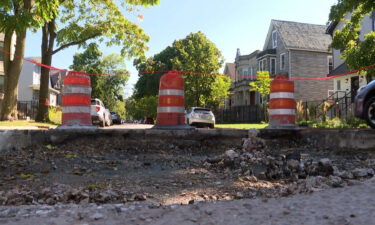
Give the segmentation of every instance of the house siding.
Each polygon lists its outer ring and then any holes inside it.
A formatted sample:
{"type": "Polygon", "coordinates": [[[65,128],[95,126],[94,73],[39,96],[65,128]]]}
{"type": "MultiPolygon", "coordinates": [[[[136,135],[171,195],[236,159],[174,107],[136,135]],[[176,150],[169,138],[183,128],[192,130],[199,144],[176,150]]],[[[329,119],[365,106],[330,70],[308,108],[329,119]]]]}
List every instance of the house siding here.
{"type": "MultiPolygon", "coordinates": [[[[291,57],[291,78],[301,78],[326,77],[328,73],[328,68],[327,57],[331,55],[330,53],[326,53],[295,50],[290,50],[291,57]]],[[[309,101],[318,101],[328,98],[328,90],[333,90],[333,84],[332,80],[328,80],[308,81],[302,80],[304,81],[295,81],[295,94],[296,100],[309,101]]]]}

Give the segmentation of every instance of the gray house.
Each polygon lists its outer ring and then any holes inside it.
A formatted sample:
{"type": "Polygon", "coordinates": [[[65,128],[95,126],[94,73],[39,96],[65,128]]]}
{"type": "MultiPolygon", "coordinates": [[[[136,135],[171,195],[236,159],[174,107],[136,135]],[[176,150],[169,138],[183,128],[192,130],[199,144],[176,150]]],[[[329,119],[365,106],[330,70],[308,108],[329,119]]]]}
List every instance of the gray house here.
{"type": "MultiPolygon", "coordinates": [[[[269,71],[271,75],[275,75],[279,74],[290,78],[321,77],[326,77],[330,72],[333,65],[332,58],[332,54],[329,48],[331,41],[330,35],[326,34],[327,25],[318,25],[286,21],[272,20],[269,29],[264,46],[263,51],[257,53],[258,71],[269,71]]],[[[329,80],[323,80],[319,81],[295,81],[295,94],[296,100],[309,101],[319,101],[327,98],[333,89],[333,82],[329,80]]]]}

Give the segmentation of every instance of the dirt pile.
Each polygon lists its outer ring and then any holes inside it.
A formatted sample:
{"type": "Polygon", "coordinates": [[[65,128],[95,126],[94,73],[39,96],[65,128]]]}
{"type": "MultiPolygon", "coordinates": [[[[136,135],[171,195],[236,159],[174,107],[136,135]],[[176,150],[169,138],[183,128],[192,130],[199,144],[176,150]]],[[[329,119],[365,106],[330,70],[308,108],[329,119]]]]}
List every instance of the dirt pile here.
{"type": "Polygon", "coordinates": [[[274,149],[270,146],[267,146],[265,141],[257,137],[256,133],[248,138],[243,140],[243,147],[240,149],[229,149],[223,154],[208,158],[203,164],[206,169],[219,173],[223,173],[227,176],[243,179],[254,182],[261,180],[271,181],[280,181],[285,182],[288,186],[288,192],[291,194],[295,192],[308,192],[330,187],[341,187],[356,183],[355,180],[369,178],[373,177],[375,173],[375,159],[373,154],[367,153],[361,153],[339,152],[330,150],[315,149],[311,151],[309,147],[274,149]]]}

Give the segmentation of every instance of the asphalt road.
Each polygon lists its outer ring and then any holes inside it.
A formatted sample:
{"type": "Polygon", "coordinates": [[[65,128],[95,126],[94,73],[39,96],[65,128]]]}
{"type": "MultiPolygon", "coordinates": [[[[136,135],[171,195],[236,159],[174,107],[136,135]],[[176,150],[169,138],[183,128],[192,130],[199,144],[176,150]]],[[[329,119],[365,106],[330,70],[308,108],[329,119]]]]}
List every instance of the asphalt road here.
{"type": "Polygon", "coordinates": [[[115,124],[111,126],[103,128],[101,129],[149,129],[153,127],[155,125],[145,124],[135,124],[125,123],[120,125],[116,124],[115,124]]]}

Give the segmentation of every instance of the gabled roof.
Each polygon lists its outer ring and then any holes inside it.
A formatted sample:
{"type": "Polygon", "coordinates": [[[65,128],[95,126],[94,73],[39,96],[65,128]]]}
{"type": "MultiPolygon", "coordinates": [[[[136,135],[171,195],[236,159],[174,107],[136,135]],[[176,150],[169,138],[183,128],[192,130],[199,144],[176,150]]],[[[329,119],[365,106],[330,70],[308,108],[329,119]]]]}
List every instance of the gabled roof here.
{"type": "Polygon", "coordinates": [[[303,23],[287,21],[272,20],[264,48],[264,51],[267,47],[267,45],[271,38],[272,32],[275,28],[284,44],[286,49],[296,49],[305,50],[326,52],[330,52],[329,47],[332,41],[331,36],[326,33],[327,25],[319,25],[303,23]]]}
{"type": "Polygon", "coordinates": [[[258,50],[256,50],[251,53],[247,55],[241,55],[236,57],[236,60],[239,60],[250,59],[254,57],[254,58],[258,55],[260,51],[258,50]]]}
{"type": "Polygon", "coordinates": [[[327,75],[328,77],[337,75],[342,74],[349,72],[350,72],[346,64],[347,63],[343,63],[340,65],[335,69],[331,71],[332,72],[327,75]]]}
{"type": "Polygon", "coordinates": [[[233,63],[226,63],[225,65],[224,74],[225,74],[229,76],[234,76],[235,74],[235,64],[233,63]]]}

